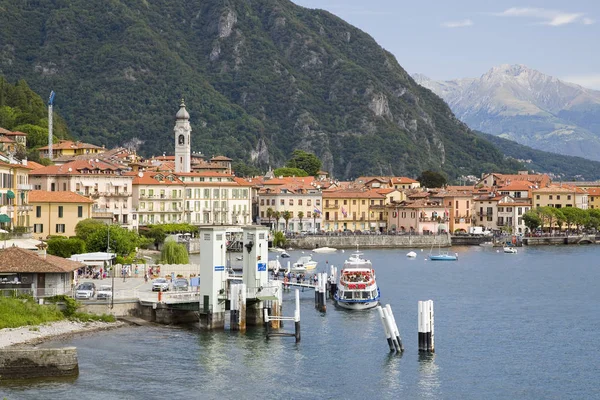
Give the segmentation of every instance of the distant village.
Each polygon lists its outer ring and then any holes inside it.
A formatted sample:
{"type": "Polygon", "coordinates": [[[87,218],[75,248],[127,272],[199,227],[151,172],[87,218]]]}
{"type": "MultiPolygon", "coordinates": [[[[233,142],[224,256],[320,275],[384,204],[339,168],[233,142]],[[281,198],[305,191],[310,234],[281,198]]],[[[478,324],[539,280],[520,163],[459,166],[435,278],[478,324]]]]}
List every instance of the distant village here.
{"type": "MultiPolygon", "coordinates": [[[[417,180],[406,177],[384,176],[366,176],[345,182],[332,179],[327,172],[320,171],[315,177],[276,177],[271,170],[266,175],[249,178],[236,177],[232,167],[232,159],[222,156],[208,158],[191,152],[192,131],[187,110],[183,101],[175,118],[174,134],[175,154],[143,159],[133,151],[123,148],[108,149],[90,144],[64,140],[49,147],[40,147],[40,157],[51,159],[54,164],[47,167],[35,162],[17,161],[0,153],[0,228],[7,232],[30,234],[33,238],[42,240],[52,236],[74,236],[77,222],[90,218],[136,230],[144,226],[169,223],[187,223],[195,225],[234,225],[262,224],[281,231],[300,234],[349,231],[362,233],[383,232],[409,232],[417,234],[468,232],[471,227],[520,233],[527,232],[522,216],[532,208],[549,206],[555,208],[574,207],[584,209],[599,207],[600,182],[553,182],[548,175],[523,172],[510,175],[488,172],[470,186],[448,186],[441,188],[423,188],[417,180]]],[[[25,146],[28,135],[0,128],[0,150],[5,153],[18,144],[25,146]]]]}

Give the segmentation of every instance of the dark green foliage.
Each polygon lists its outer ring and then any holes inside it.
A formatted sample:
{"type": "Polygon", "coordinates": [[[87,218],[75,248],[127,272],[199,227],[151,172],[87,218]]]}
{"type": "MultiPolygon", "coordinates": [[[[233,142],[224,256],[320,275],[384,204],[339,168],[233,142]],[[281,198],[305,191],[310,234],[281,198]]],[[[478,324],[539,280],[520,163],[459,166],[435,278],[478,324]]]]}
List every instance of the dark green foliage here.
{"type": "Polygon", "coordinates": [[[284,167],[280,167],[282,168],[278,168],[273,171],[274,176],[278,177],[281,176],[288,177],[292,176],[301,177],[305,177],[309,175],[305,170],[298,168],[284,167]]]}
{"type": "Polygon", "coordinates": [[[76,224],[75,230],[76,236],[86,242],[91,234],[92,234],[106,225],[101,221],[89,218],[81,221],[76,224]]]}
{"type": "Polygon", "coordinates": [[[480,132],[475,132],[478,136],[494,144],[502,151],[505,156],[520,160],[526,160],[531,161],[524,164],[526,169],[540,173],[550,173],[561,176],[564,180],[596,180],[600,179],[600,162],[594,161],[579,157],[562,155],[534,149],[506,139],[480,132]]]}
{"type": "Polygon", "coordinates": [[[294,150],[290,159],[286,162],[286,167],[300,169],[304,171],[311,176],[316,176],[321,168],[322,164],[321,160],[315,155],[311,153],[301,150],[294,150]]]}
{"type": "MultiPolygon", "coordinates": [[[[486,171],[513,172],[521,166],[507,159],[488,142],[475,136],[453,116],[446,104],[431,92],[415,84],[397,61],[368,35],[326,11],[301,8],[286,0],[153,0],[92,1],[0,0],[0,69],[10,80],[25,78],[39,94],[56,90],[56,109],[64,115],[78,139],[112,148],[136,136],[145,142],[141,150],[145,156],[173,151],[172,127],[180,96],[185,97],[193,126],[193,150],[209,154],[223,154],[265,171],[269,165],[282,166],[296,148],[312,153],[324,161],[323,168],[341,179],[368,174],[417,176],[423,170],[443,171],[449,178],[486,171]]],[[[241,168],[241,176],[252,172],[241,168]]]]}
{"type": "Polygon", "coordinates": [[[49,254],[65,258],[69,258],[74,254],[78,254],[85,253],[85,243],[82,239],[78,238],[52,237],[46,241],[48,247],[47,252],[49,254]]]}
{"type": "Polygon", "coordinates": [[[186,247],[182,244],[177,243],[173,240],[166,240],[161,251],[161,262],[167,264],[189,264],[189,256],[186,247]]]}
{"type": "Polygon", "coordinates": [[[539,217],[537,212],[534,210],[530,210],[523,215],[523,221],[525,225],[530,231],[534,231],[539,227],[541,226],[542,222],[541,218],[539,217]]]}
{"type": "Polygon", "coordinates": [[[441,173],[433,171],[427,170],[428,171],[423,171],[417,179],[420,183],[422,187],[429,188],[440,188],[446,185],[447,181],[446,177],[441,173]]]}

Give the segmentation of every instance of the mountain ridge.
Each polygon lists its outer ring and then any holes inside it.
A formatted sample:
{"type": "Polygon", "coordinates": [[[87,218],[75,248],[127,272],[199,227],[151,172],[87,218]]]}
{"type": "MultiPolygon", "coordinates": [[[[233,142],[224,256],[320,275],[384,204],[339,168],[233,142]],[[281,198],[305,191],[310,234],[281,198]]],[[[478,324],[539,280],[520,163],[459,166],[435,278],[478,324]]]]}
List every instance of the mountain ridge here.
{"type": "Polygon", "coordinates": [[[478,78],[466,78],[447,81],[434,81],[421,74],[412,75],[418,83],[442,97],[459,118],[473,129],[485,132],[542,150],[600,160],[600,92],[564,81],[519,64],[514,65],[504,64],[492,68],[478,78]]]}

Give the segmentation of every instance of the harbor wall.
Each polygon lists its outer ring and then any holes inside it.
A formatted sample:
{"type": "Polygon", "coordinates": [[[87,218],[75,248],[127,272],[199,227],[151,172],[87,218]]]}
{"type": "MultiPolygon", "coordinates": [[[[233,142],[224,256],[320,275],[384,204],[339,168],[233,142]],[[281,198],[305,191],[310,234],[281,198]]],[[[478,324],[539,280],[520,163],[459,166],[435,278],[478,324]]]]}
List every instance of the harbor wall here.
{"type": "Polygon", "coordinates": [[[76,347],[65,347],[67,348],[27,349],[7,349],[0,350],[0,377],[3,379],[23,379],[45,377],[75,376],[79,374],[77,351],[76,347]]]}
{"type": "Polygon", "coordinates": [[[417,247],[421,248],[435,246],[447,247],[451,246],[451,239],[450,235],[368,235],[326,236],[307,236],[298,238],[288,239],[287,244],[293,248],[308,249],[313,249],[319,247],[345,248],[347,249],[356,248],[357,244],[361,249],[378,248],[413,248],[417,247]]]}

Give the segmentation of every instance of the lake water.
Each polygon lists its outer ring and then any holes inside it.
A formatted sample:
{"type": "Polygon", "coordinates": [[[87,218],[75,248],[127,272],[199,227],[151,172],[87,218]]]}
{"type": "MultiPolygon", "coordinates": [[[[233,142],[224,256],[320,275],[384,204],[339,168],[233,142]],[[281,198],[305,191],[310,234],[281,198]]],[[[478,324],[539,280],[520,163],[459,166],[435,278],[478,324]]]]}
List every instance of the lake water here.
{"type": "MultiPolygon", "coordinates": [[[[405,347],[404,355],[390,355],[377,311],[355,312],[337,309],[329,302],[326,314],[314,309],[314,292],[301,293],[302,341],[297,345],[292,338],[274,338],[266,342],[262,328],[250,328],[246,334],[235,332],[203,332],[181,327],[129,327],[70,339],[50,345],[74,345],[79,349],[80,375],[76,380],[39,382],[0,387],[0,394],[12,399],[160,399],[164,398],[217,399],[229,398],[302,399],[583,399],[600,398],[600,312],[598,308],[600,301],[600,246],[523,247],[516,256],[481,247],[452,248],[461,256],[457,262],[433,262],[424,260],[429,250],[418,251],[418,259],[406,259],[408,249],[363,251],[375,267],[383,301],[392,305],[405,347]],[[436,354],[429,356],[418,355],[417,347],[417,301],[434,299],[436,354]]],[[[350,252],[314,256],[321,270],[327,262],[340,266],[350,252]]],[[[284,315],[293,313],[293,292],[284,297],[284,315]]],[[[301,252],[291,251],[293,261],[301,252]]],[[[284,328],[293,332],[293,324],[284,328]]]]}

